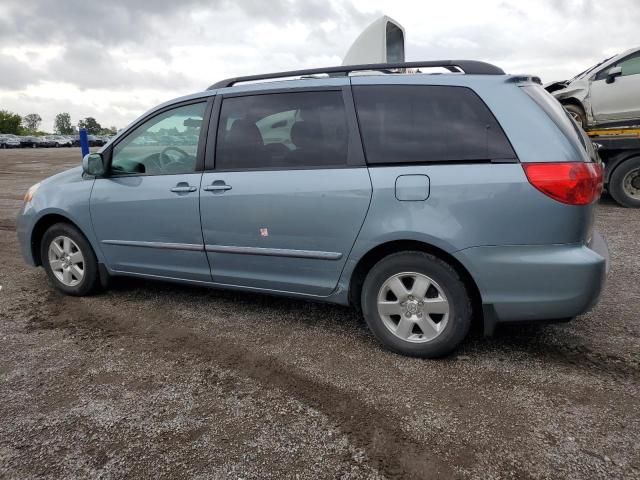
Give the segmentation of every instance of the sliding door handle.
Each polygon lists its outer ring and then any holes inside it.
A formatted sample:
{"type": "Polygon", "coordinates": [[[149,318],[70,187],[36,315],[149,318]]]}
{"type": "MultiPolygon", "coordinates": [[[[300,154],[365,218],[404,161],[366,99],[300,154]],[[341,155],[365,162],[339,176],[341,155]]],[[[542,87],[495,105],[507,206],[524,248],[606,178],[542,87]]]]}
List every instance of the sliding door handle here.
{"type": "Polygon", "coordinates": [[[209,185],[203,187],[204,191],[222,192],[227,191],[232,189],[232,186],[226,184],[222,181],[216,181],[209,185]]]}

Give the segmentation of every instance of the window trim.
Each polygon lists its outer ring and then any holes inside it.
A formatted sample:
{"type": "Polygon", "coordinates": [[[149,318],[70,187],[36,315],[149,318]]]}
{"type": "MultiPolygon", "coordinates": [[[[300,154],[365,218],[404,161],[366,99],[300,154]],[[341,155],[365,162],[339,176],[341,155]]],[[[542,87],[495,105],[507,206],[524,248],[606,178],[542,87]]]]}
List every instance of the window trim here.
{"type": "Polygon", "coordinates": [[[141,118],[133,124],[121,135],[119,135],[115,142],[102,152],[106,167],[106,174],[102,177],[107,178],[138,177],[147,177],[177,175],[184,175],[203,172],[204,166],[206,134],[209,127],[214,100],[217,95],[208,96],[184,101],[168,105],[141,118]],[[155,173],[151,174],[147,173],[112,173],[111,168],[114,148],[140,127],[147,122],[158,116],[175,109],[196,104],[205,104],[201,130],[200,128],[196,157],[196,164],[193,172],[173,173],[155,173]]]}
{"type": "Polygon", "coordinates": [[[268,89],[268,90],[219,93],[216,97],[213,107],[212,119],[209,125],[205,154],[204,172],[240,172],[263,171],[312,170],[322,170],[366,167],[361,137],[355,113],[355,108],[350,85],[340,85],[338,86],[321,86],[268,89]],[[312,166],[308,165],[277,167],[272,166],[251,168],[231,168],[225,169],[217,168],[215,162],[217,143],[217,135],[221,114],[222,102],[227,98],[233,98],[263,95],[272,95],[296,93],[305,93],[307,92],[341,92],[343,101],[348,134],[347,153],[347,160],[346,164],[328,166],[324,165],[312,166]]]}
{"type": "MultiPolygon", "coordinates": [[[[604,80],[606,80],[607,76],[606,73],[612,68],[619,66],[623,62],[633,57],[638,56],[640,59],[640,50],[632,53],[621,59],[620,59],[604,68],[600,69],[599,71],[594,73],[589,79],[589,81],[594,82],[604,80]],[[606,74],[601,78],[596,78],[601,74],[606,74]]],[[[629,76],[640,75],[640,73],[637,74],[627,75],[625,76],[629,76]]]]}

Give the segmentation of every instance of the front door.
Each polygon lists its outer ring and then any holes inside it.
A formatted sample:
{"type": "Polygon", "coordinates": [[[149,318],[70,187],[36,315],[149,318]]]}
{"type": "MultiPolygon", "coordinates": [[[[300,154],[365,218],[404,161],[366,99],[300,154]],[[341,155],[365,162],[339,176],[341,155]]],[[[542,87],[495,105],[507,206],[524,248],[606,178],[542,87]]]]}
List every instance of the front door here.
{"type": "Polygon", "coordinates": [[[211,281],[209,267],[204,251],[200,223],[199,192],[202,173],[197,171],[198,147],[207,103],[195,103],[166,110],[144,122],[115,144],[112,151],[109,176],[96,180],[92,191],[90,207],[95,232],[109,267],[116,271],[150,276],[201,281],[211,281]]]}
{"type": "Polygon", "coordinates": [[[353,122],[347,118],[344,96],[349,100],[349,91],[337,88],[330,91],[309,91],[240,96],[223,99],[219,117],[214,171],[205,172],[202,183],[201,206],[203,235],[214,283],[321,296],[329,295],[334,289],[366,215],[371,195],[371,185],[353,122]]]}
{"type": "Polygon", "coordinates": [[[617,121],[640,120],[640,52],[636,52],[597,74],[591,84],[590,91],[590,98],[594,117],[597,123],[608,121],[617,121]],[[606,82],[607,71],[614,66],[621,67],[623,73],[611,83],[606,82]]]}

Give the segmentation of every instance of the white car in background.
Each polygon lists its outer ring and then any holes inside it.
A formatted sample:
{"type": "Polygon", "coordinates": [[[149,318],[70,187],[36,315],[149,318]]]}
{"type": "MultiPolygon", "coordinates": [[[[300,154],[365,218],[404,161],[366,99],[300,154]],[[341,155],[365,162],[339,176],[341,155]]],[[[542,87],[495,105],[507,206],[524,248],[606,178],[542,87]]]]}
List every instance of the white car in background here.
{"type": "Polygon", "coordinates": [[[550,83],[544,87],[555,96],[576,121],[586,130],[596,127],[632,126],[640,124],[640,46],[605,60],[579,74],[570,80],[550,83]]]}
{"type": "Polygon", "coordinates": [[[20,148],[20,141],[17,136],[9,134],[0,134],[0,149],[11,148],[20,148]]]}

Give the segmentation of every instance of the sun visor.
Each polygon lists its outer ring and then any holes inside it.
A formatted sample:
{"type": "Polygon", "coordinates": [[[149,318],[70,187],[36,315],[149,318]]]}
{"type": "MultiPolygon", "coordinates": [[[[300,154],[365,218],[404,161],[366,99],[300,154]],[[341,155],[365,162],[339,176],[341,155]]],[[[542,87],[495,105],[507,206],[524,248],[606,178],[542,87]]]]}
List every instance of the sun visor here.
{"type": "Polygon", "coordinates": [[[404,29],[400,24],[389,17],[383,16],[372,23],[362,32],[348,50],[343,61],[343,65],[354,65],[376,63],[398,63],[405,62],[405,49],[404,45],[405,33],[404,29]]]}

